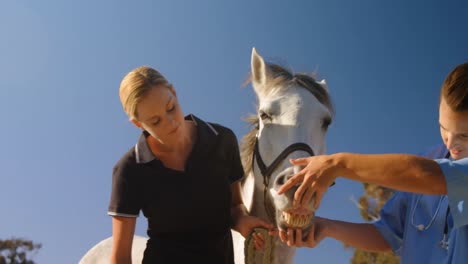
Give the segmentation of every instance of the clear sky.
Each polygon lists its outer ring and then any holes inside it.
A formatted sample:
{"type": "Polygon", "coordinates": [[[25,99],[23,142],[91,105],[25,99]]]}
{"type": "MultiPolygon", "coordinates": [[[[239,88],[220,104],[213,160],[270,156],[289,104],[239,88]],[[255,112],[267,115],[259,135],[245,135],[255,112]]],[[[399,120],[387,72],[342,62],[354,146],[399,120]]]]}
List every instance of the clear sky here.
{"type": "MultiPolygon", "coordinates": [[[[35,257],[38,262],[50,264],[76,263],[86,251],[99,241],[111,235],[111,218],[106,214],[109,199],[112,167],[124,152],[134,145],[140,132],[130,123],[122,110],[118,96],[119,83],[127,72],[140,65],[149,65],[160,70],[175,86],[185,113],[193,113],[203,119],[230,127],[240,139],[248,130],[242,118],[253,111],[255,99],[250,86],[240,88],[250,68],[251,50],[254,46],[265,59],[280,62],[299,72],[317,72],[319,77],[327,80],[337,113],[327,136],[328,154],[342,151],[368,153],[398,152],[417,153],[440,142],[437,117],[439,88],[446,75],[454,66],[468,60],[467,1],[246,1],[180,1],[52,0],[46,1],[6,0],[0,2],[0,116],[3,123],[0,133],[0,238],[23,237],[42,243],[43,247],[35,257]]],[[[334,187],[327,193],[317,214],[325,217],[360,222],[360,216],[350,197],[360,197],[362,190],[360,183],[339,179],[334,187]]],[[[341,243],[326,238],[318,248],[299,250],[295,263],[347,263],[352,252],[344,249],[341,243]]],[[[136,234],[145,235],[145,220],[140,216],[136,234]]]]}

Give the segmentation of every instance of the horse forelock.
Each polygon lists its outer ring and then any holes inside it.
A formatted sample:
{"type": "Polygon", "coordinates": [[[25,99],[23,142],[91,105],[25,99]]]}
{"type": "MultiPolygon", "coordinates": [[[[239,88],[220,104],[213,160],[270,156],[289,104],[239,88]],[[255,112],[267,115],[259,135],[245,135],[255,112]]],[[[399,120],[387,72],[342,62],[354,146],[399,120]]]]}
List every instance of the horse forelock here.
{"type": "MultiPolygon", "coordinates": [[[[318,83],[312,75],[301,73],[294,74],[286,68],[277,64],[273,64],[267,63],[268,72],[269,74],[263,88],[264,94],[271,95],[280,92],[286,92],[291,87],[301,87],[305,88],[313,94],[317,100],[329,110],[332,119],[333,119],[335,111],[328,91],[318,83]]],[[[251,114],[244,120],[251,126],[251,130],[242,138],[241,145],[241,157],[245,173],[247,176],[252,170],[252,161],[256,138],[258,130],[259,119],[257,115],[251,114]]],[[[244,87],[252,81],[251,73],[244,84],[244,87]]]]}

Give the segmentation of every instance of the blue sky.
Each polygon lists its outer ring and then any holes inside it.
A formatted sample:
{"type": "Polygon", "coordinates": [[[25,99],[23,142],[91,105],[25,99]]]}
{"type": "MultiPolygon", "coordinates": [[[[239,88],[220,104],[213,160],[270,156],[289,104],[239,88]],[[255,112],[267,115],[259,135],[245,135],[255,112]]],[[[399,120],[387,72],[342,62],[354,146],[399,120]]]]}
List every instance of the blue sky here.
{"type": "MultiPolygon", "coordinates": [[[[317,71],[319,77],[327,80],[337,114],[327,136],[327,153],[341,152],[379,153],[390,152],[417,153],[439,142],[437,111],[439,89],[446,75],[454,66],[468,60],[468,38],[466,26],[467,3],[462,1],[210,1],[89,1],[6,1],[0,2],[0,82],[1,97],[0,112],[3,124],[0,134],[0,238],[23,237],[42,243],[43,247],[34,259],[41,263],[77,263],[81,256],[96,243],[111,235],[111,219],[106,214],[110,192],[111,168],[124,152],[136,142],[139,131],[131,125],[122,110],[118,97],[119,82],[127,72],[140,65],[149,65],[158,69],[174,84],[185,113],[193,113],[206,120],[223,124],[233,129],[239,139],[249,130],[241,119],[254,110],[255,98],[250,86],[240,89],[249,70],[251,50],[254,46],[265,59],[282,63],[299,72],[317,71]]],[[[317,215],[356,222],[361,221],[358,211],[351,201],[352,196],[359,197],[362,192],[360,183],[339,179],[334,187],[327,193],[317,215]]],[[[299,249],[295,263],[347,263],[352,252],[344,249],[341,243],[326,238],[317,249],[299,249]]],[[[145,235],[145,221],[140,217],[136,234],[145,235]]]]}

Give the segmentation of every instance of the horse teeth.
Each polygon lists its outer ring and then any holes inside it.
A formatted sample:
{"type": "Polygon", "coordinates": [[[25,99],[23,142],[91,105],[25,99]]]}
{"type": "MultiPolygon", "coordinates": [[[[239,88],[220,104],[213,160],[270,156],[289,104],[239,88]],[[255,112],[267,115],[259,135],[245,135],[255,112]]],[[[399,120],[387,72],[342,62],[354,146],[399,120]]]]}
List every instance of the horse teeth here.
{"type": "Polygon", "coordinates": [[[310,223],[311,215],[306,215],[294,214],[282,211],[282,217],[284,221],[285,221],[287,225],[293,228],[300,228],[305,226],[309,221],[310,223]]]}

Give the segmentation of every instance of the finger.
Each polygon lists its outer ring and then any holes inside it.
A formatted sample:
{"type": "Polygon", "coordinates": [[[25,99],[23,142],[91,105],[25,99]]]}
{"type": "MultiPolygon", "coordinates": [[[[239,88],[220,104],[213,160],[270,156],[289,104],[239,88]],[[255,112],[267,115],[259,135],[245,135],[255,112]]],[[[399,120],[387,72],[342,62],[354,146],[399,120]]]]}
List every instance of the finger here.
{"type": "Polygon", "coordinates": [[[296,228],[296,232],[295,243],[296,247],[300,247],[304,246],[301,244],[303,244],[302,237],[302,231],[299,227],[297,230],[296,228]]]}
{"type": "Polygon", "coordinates": [[[326,191],[320,191],[318,189],[315,195],[316,197],[315,196],[314,207],[316,211],[319,207],[322,199],[325,192],[326,191]]]}
{"type": "Polygon", "coordinates": [[[287,233],[287,240],[288,240],[287,242],[288,246],[293,246],[294,240],[293,235],[294,237],[294,230],[292,228],[288,228],[287,233]]]}
{"type": "Polygon", "coordinates": [[[260,251],[261,249],[261,247],[258,243],[258,241],[254,240],[254,247],[256,251],[260,251]]]}
{"type": "Polygon", "coordinates": [[[261,245],[259,244],[255,246],[256,251],[263,251],[264,249],[264,245],[261,245]]]}
{"type": "Polygon", "coordinates": [[[263,250],[264,246],[264,244],[263,240],[259,239],[258,240],[258,236],[257,234],[254,240],[254,242],[256,250],[263,250]]]}
{"type": "Polygon", "coordinates": [[[256,236],[256,240],[261,242],[264,243],[264,239],[262,234],[261,233],[257,233],[256,236]]]}
{"type": "Polygon", "coordinates": [[[312,185],[308,183],[312,181],[311,177],[306,178],[297,189],[294,195],[293,205],[296,207],[300,206],[302,198],[303,197],[305,192],[310,188],[313,193],[315,190],[314,186],[310,186],[312,185]]]}
{"type": "Polygon", "coordinates": [[[282,230],[279,230],[279,236],[282,242],[286,243],[287,241],[287,235],[286,231],[282,230]]]}
{"type": "Polygon", "coordinates": [[[279,188],[278,193],[278,194],[282,194],[303,180],[304,177],[302,171],[297,174],[293,176],[289,179],[279,188]]]}
{"type": "Polygon", "coordinates": [[[308,234],[306,241],[306,245],[310,247],[314,247],[315,245],[315,234],[316,224],[314,223],[311,228],[311,229],[308,234]]]}
{"type": "Polygon", "coordinates": [[[291,188],[292,187],[301,182],[302,182],[303,178],[302,171],[301,171],[287,180],[279,189],[277,194],[281,194],[285,192],[291,188]]]}
{"type": "Polygon", "coordinates": [[[306,207],[309,203],[311,199],[314,194],[314,188],[310,187],[312,188],[307,188],[307,189],[302,197],[301,204],[304,207],[306,207]]]}
{"type": "Polygon", "coordinates": [[[260,249],[263,249],[265,246],[265,241],[262,239],[258,240],[257,241],[257,242],[259,246],[260,249]]]}
{"type": "Polygon", "coordinates": [[[257,239],[258,241],[257,236],[257,235],[254,231],[251,236],[254,242],[254,244],[256,247],[258,243],[257,239]]]}
{"type": "Polygon", "coordinates": [[[279,235],[279,231],[276,229],[271,229],[273,230],[269,230],[268,233],[270,236],[278,236],[279,235]]]}
{"type": "Polygon", "coordinates": [[[304,158],[292,159],[289,160],[291,164],[296,165],[307,165],[309,162],[309,157],[304,158]]]}

